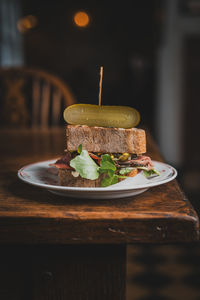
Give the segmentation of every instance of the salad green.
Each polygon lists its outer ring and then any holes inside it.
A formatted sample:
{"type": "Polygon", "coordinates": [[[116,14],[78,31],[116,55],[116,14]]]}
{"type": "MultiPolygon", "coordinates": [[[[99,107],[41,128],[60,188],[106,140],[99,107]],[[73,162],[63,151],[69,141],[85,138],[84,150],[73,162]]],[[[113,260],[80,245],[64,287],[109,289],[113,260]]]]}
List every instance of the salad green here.
{"type": "Polygon", "coordinates": [[[154,168],[150,170],[147,169],[149,168],[143,167],[136,167],[139,169],[143,170],[143,174],[146,175],[144,176],[148,178],[149,177],[156,174],[157,175],[159,176],[160,175],[159,171],[154,168]]]}
{"type": "MultiPolygon", "coordinates": [[[[103,178],[101,182],[101,186],[104,187],[114,184],[118,183],[118,178],[123,178],[123,179],[127,178],[126,174],[130,173],[134,168],[132,167],[128,167],[120,169],[119,173],[120,175],[115,174],[117,168],[114,161],[109,154],[103,154],[101,157],[100,166],[91,158],[87,150],[82,150],[82,145],[79,145],[78,149],[77,150],[78,155],[70,161],[70,166],[75,169],[75,171],[79,173],[82,178],[90,179],[91,180],[95,180],[99,178],[100,174],[104,173],[107,176],[103,178]]],[[[148,177],[155,174],[160,175],[160,173],[155,169],[148,170],[146,167],[136,167],[139,169],[143,170],[144,176],[148,177]]]]}
{"type": "Polygon", "coordinates": [[[99,167],[89,155],[87,150],[82,150],[80,155],[78,155],[73,159],[70,162],[70,166],[76,170],[76,172],[78,172],[82,178],[93,180],[97,179],[99,177],[99,173],[98,171],[99,167]]]}

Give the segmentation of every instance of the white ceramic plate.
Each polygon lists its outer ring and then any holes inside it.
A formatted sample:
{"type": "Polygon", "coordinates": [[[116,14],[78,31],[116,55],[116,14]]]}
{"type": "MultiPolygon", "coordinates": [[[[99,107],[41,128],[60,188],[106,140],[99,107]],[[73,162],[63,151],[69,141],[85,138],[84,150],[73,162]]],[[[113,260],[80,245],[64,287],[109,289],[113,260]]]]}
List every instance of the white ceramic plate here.
{"type": "Polygon", "coordinates": [[[152,187],[160,185],[168,182],[174,179],[177,175],[176,169],[171,166],[161,162],[153,161],[155,168],[160,172],[160,176],[153,177],[148,179],[143,175],[143,172],[141,172],[136,176],[132,178],[130,177],[118,183],[105,188],[100,187],[96,188],[69,187],[60,186],[56,168],[48,166],[56,161],[56,159],[51,160],[39,162],[22,167],[18,172],[18,177],[25,182],[38,187],[44,188],[55,194],[67,197],[81,198],[94,199],[105,199],[120,198],[132,196],[142,193],[148,189],[152,187]]]}

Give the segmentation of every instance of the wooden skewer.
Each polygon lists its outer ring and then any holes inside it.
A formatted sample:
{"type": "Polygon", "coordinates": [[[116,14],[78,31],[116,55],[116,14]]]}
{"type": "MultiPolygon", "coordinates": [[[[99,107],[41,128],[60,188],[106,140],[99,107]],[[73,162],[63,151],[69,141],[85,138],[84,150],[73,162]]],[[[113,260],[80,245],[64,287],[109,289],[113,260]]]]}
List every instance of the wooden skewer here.
{"type": "Polygon", "coordinates": [[[99,106],[101,106],[101,99],[102,89],[102,85],[103,71],[103,66],[101,66],[100,69],[100,74],[99,89],[99,104],[98,102],[99,106]]]}

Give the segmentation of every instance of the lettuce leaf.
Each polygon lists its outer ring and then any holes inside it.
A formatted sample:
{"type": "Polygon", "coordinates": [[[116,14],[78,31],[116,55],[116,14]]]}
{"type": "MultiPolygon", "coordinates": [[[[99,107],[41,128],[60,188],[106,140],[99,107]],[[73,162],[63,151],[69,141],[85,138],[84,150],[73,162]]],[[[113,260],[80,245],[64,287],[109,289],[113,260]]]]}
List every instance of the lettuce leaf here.
{"type": "Polygon", "coordinates": [[[80,155],[82,151],[82,145],[81,143],[78,147],[77,151],[80,155]]]}
{"type": "Polygon", "coordinates": [[[147,178],[153,175],[155,175],[159,176],[160,175],[159,171],[154,168],[150,170],[148,170],[144,168],[141,167],[139,168],[143,170],[143,174],[144,174],[146,178],[147,176],[147,178]]]}
{"type": "Polygon", "coordinates": [[[83,178],[93,180],[97,179],[99,176],[99,171],[98,173],[99,167],[89,155],[87,150],[82,150],[80,155],[78,155],[73,159],[70,162],[70,166],[76,170],[80,175],[83,178]]]}
{"type": "Polygon", "coordinates": [[[118,181],[118,175],[115,174],[116,169],[117,169],[114,162],[109,154],[104,154],[102,157],[100,164],[99,171],[100,173],[104,173],[108,175],[106,177],[102,179],[101,184],[102,187],[106,187],[112,185],[112,184],[116,184],[118,181]]]}
{"type": "Polygon", "coordinates": [[[99,172],[102,173],[109,173],[109,171],[113,171],[113,175],[116,170],[116,167],[114,162],[110,156],[109,154],[104,154],[102,157],[100,164],[99,172]]]}
{"type": "Polygon", "coordinates": [[[120,169],[119,173],[122,175],[124,175],[129,173],[135,168],[131,167],[126,167],[128,168],[124,168],[120,169]]]}
{"type": "Polygon", "coordinates": [[[113,176],[108,176],[103,179],[102,178],[101,185],[102,187],[106,187],[111,185],[114,184],[118,183],[118,177],[115,173],[113,176]]]}

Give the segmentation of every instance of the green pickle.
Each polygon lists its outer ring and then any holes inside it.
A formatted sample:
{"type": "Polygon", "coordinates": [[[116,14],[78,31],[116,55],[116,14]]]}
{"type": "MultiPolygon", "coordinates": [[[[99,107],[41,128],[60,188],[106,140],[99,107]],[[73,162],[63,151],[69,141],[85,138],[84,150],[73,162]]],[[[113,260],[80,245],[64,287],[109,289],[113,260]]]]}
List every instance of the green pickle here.
{"type": "Polygon", "coordinates": [[[64,118],[67,123],[75,125],[85,125],[92,126],[107,127],[126,128],[130,128],[134,127],[138,125],[140,121],[140,116],[139,112],[135,109],[127,106],[103,106],[87,104],[75,104],[68,107],[64,110],[64,118]]]}

